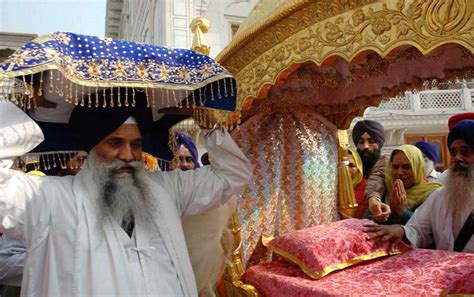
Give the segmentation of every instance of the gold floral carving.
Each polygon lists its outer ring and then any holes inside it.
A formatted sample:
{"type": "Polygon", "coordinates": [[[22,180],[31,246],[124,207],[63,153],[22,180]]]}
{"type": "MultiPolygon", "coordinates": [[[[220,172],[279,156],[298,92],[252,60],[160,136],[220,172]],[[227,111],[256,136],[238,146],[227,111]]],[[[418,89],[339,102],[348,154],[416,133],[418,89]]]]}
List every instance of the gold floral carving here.
{"type": "Polygon", "coordinates": [[[250,28],[255,28],[257,24],[268,19],[270,16],[276,9],[285,5],[292,5],[291,1],[292,2],[296,2],[291,0],[290,1],[286,0],[261,0],[257,2],[252,10],[245,20],[245,22],[240,25],[239,30],[244,31],[250,28]]]}
{"type": "MultiPolygon", "coordinates": [[[[287,38],[296,34],[302,30],[327,19],[358,8],[367,4],[378,2],[375,0],[354,0],[350,1],[338,0],[323,0],[319,1],[299,0],[290,0],[276,8],[272,5],[268,5],[268,8],[274,9],[273,13],[259,22],[256,22],[254,26],[245,30],[240,30],[231,44],[220,53],[216,59],[219,63],[223,64],[228,70],[234,74],[238,72],[241,68],[260,56],[264,52],[270,49],[285,42],[287,38]],[[254,42],[255,36],[258,36],[258,42],[254,42]]],[[[264,15],[262,11],[259,15],[264,15]]]]}
{"type": "MultiPolygon", "coordinates": [[[[376,76],[387,77],[387,70],[390,65],[421,58],[422,54],[416,48],[407,48],[390,59],[384,59],[376,54],[370,54],[364,59],[364,68],[357,65],[350,65],[345,76],[332,72],[320,73],[317,66],[306,63],[296,70],[283,84],[276,88],[271,88],[264,100],[257,100],[251,104],[252,108],[245,109],[243,115],[244,120],[258,113],[266,114],[286,110],[290,108],[316,112],[325,117],[341,129],[347,129],[353,117],[360,116],[367,106],[377,106],[382,100],[403,94],[407,89],[414,90],[422,90],[437,87],[445,87],[461,77],[474,77],[474,68],[469,66],[453,69],[445,68],[443,81],[434,78],[428,81],[416,76],[406,79],[398,85],[387,85],[378,93],[373,93],[369,95],[356,96],[342,102],[320,100],[319,89],[326,87],[336,89],[351,85],[355,82],[376,76]],[[287,87],[292,84],[318,86],[310,89],[296,89],[287,87]],[[307,105],[309,101],[312,105],[307,105]]],[[[465,60],[473,59],[473,55],[466,49],[455,45],[450,46],[457,48],[465,60]]],[[[428,59],[435,60],[442,56],[441,47],[439,53],[430,55],[428,59]]]]}
{"type": "Polygon", "coordinates": [[[300,10],[293,13],[257,35],[253,35],[250,41],[239,44],[232,43],[218,58],[221,63],[236,76],[239,88],[238,109],[246,105],[245,100],[265,96],[264,92],[269,86],[277,84],[280,75],[291,70],[296,65],[309,61],[320,65],[327,62],[331,56],[339,56],[350,61],[363,52],[374,51],[384,58],[396,49],[414,45],[423,55],[446,43],[455,43],[465,47],[470,53],[474,52],[474,10],[469,0],[437,0],[425,1],[417,0],[351,1],[349,5],[347,1],[327,0],[309,4],[300,10]]]}

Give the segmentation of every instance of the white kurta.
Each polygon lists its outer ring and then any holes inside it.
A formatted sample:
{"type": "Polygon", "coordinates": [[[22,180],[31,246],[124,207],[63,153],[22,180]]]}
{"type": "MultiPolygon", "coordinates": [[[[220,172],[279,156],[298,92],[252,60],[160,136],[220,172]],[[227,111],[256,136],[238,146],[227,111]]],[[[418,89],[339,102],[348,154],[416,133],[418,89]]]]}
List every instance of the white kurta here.
{"type": "MultiPolygon", "coordinates": [[[[99,226],[96,203],[99,191],[84,173],[73,177],[43,177],[27,175],[21,172],[0,168],[0,231],[16,238],[26,240],[27,256],[22,285],[22,295],[27,296],[162,296],[173,295],[198,296],[181,225],[181,216],[202,213],[220,205],[243,188],[252,175],[248,161],[227,133],[215,132],[207,138],[207,149],[213,157],[213,165],[199,170],[189,171],[160,172],[148,175],[151,192],[156,194],[156,207],[152,214],[155,233],[145,233],[140,222],[136,222],[134,235],[129,239],[117,221],[102,232],[99,226]],[[179,289],[171,284],[179,283],[179,289]]],[[[7,119],[0,109],[0,134],[5,135],[4,140],[0,139],[0,158],[23,154],[38,144],[42,137],[32,123],[19,114],[7,119]],[[12,121],[20,122],[21,129],[10,130],[12,121]]]]}
{"type": "MultiPolygon", "coordinates": [[[[453,215],[448,215],[448,205],[445,193],[445,188],[440,188],[432,193],[428,199],[417,209],[404,227],[406,236],[412,245],[421,248],[425,248],[429,246],[434,242],[437,250],[453,250],[455,241],[463,225],[470,214],[474,210],[467,208],[463,209],[461,213],[453,219],[453,215]]],[[[474,237],[473,236],[462,251],[465,252],[474,253],[474,237]]]]}

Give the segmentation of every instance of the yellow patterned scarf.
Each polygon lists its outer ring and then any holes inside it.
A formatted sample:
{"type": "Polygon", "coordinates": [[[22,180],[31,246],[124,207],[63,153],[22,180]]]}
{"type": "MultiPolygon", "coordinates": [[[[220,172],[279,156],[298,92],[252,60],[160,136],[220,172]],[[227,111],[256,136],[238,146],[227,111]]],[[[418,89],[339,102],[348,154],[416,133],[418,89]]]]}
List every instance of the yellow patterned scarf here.
{"type": "MultiPolygon", "coordinates": [[[[421,151],[417,147],[408,144],[404,144],[395,149],[392,153],[392,157],[396,151],[402,151],[406,155],[410,162],[413,172],[414,170],[415,183],[412,187],[405,189],[407,194],[408,206],[411,209],[415,208],[426,200],[433,191],[441,187],[441,184],[435,183],[429,183],[424,180],[424,166],[425,162],[421,151]]],[[[392,195],[393,185],[392,168],[391,170],[392,162],[390,161],[386,167],[385,184],[387,192],[386,201],[390,202],[390,198],[392,195]]]]}

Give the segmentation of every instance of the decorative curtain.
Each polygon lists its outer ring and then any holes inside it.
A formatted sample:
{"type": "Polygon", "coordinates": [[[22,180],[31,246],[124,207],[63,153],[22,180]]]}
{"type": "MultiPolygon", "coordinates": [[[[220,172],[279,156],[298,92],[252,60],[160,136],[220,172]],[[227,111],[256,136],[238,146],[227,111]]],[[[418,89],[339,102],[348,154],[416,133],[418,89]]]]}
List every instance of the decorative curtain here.
{"type": "Polygon", "coordinates": [[[337,142],[336,131],[333,125],[314,112],[308,112],[291,108],[285,111],[267,112],[262,112],[245,121],[239,129],[234,130],[233,136],[237,143],[252,163],[254,168],[252,181],[239,198],[238,205],[243,251],[243,259],[250,267],[253,261],[249,260],[254,252],[262,234],[274,236],[294,230],[300,229],[319,224],[329,223],[338,219],[337,208],[337,142]]]}

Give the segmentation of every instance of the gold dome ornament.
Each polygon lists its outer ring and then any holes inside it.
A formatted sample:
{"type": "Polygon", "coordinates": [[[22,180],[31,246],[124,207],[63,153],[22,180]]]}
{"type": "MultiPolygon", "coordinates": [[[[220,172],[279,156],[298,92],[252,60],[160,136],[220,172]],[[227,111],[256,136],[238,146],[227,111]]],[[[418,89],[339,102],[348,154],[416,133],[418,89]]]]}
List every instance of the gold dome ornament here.
{"type": "Polygon", "coordinates": [[[194,35],[193,41],[191,49],[200,53],[207,55],[209,55],[210,51],[210,47],[204,35],[206,33],[207,33],[210,27],[210,21],[203,17],[199,17],[192,20],[190,27],[191,30],[194,35]]]}

